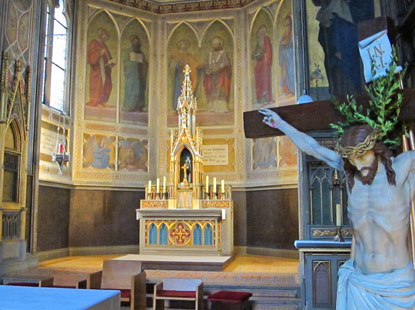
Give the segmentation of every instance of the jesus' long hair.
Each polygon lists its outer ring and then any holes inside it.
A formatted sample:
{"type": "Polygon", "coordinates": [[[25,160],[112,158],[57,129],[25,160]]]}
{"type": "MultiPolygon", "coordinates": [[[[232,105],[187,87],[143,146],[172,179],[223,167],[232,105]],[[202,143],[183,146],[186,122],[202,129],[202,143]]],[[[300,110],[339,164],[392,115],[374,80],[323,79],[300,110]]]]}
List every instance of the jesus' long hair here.
{"type": "MultiPolygon", "coordinates": [[[[343,147],[354,146],[364,141],[365,139],[373,130],[369,125],[361,125],[347,128],[342,138],[341,143],[343,147]]],[[[386,170],[387,178],[389,185],[397,185],[395,180],[396,174],[392,167],[392,162],[391,158],[393,155],[392,151],[388,148],[381,142],[377,142],[373,148],[376,158],[380,158],[386,170]]],[[[360,179],[363,178],[358,170],[350,163],[348,159],[344,159],[344,168],[348,184],[351,192],[354,185],[354,177],[357,173],[360,179]]],[[[372,182],[376,174],[376,170],[372,171],[372,172],[368,178],[364,183],[370,185],[372,182]]]]}

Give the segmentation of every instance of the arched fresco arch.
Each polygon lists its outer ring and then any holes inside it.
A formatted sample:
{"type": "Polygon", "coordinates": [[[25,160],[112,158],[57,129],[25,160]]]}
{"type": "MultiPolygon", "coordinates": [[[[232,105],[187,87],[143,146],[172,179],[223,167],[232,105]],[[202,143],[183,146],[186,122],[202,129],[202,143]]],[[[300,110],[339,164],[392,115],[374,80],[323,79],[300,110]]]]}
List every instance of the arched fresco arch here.
{"type": "Polygon", "coordinates": [[[202,69],[202,76],[203,80],[196,89],[195,94],[198,100],[198,125],[205,126],[232,125],[234,121],[234,69],[235,65],[234,56],[234,42],[232,34],[227,25],[220,21],[216,20],[209,25],[202,38],[201,47],[199,54],[203,62],[202,69]]]}
{"type": "Polygon", "coordinates": [[[184,78],[183,70],[185,65],[189,64],[191,71],[190,77],[194,91],[199,83],[200,75],[199,71],[202,65],[201,59],[198,58],[199,48],[198,37],[193,28],[186,23],[181,23],[173,30],[169,38],[167,50],[168,59],[167,63],[168,69],[168,86],[167,99],[168,121],[168,127],[177,126],[177,114],[176,110],[177,106],[177,99],[181,92],[181,85],[184,78]]]}
{"type": "Polygon", "coordinates": [[[149,92],[149,69],[150,49],[148,35],[145,29],[137,19],[132,19],[123,30],[121,35],[120,52],[120,81],[119,85],[120,89],[119,96],[119,118],[121,123],[139,124],[144,126],[148,126],[148,120],[149,100],[148,96],[149,92]]]}
{"type": "Polygon", "coordinates": [[[296,86],[295,77],[295,67],[294,44],[293,27],[291,1],[282,1],[275,14],[276,18],[274,22],[276,31],[275,33],[277,42],[275,51],[276,59],[276,74],[275,85],[277,106],[283,106],[293,104],[295,103],[296,86]]]}
{"type": "Polygon", "coordinates": [[[250,39],[251,74],[252,103],[254,109],[265,107],[275,107],[275,86],[273,82],[275,79],[275,54],[274,49],[275,45],[272,18],[271,14],[264,7],[258,10],[251,26],[250,39]]]}
{"type": "Polygon", "coordinates": [[[117,98],[118,72],[119,68],[118,57],[119,31],[115,22],[108,12],[104,11],[99,11],[91,17],[88,25],[87,36],[86,75],[86,83],[85,119],[103,120],[116,121],[116,116],[117,98]]]}

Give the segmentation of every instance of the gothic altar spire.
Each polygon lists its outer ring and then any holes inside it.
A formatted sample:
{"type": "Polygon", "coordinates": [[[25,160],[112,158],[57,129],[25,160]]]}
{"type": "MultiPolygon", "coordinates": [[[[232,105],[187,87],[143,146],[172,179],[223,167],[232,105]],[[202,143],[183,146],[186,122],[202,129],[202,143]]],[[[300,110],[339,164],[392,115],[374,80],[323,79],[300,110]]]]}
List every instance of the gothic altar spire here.
{"type": "Polygon", "coordinates": [[[190,67],[187,63],[184,70],[184,79],[182,85],[182,90],[181,94],[178,99],[177,111],[179,116],[178,120],[179,122],[179,130],[187,128],[189,134],[192,136],[195,134],[196,125],[195,122],[195,113],[197,109],[197,101],[193,94],[192,85],[190,78],[191,71],[190,67]]]}

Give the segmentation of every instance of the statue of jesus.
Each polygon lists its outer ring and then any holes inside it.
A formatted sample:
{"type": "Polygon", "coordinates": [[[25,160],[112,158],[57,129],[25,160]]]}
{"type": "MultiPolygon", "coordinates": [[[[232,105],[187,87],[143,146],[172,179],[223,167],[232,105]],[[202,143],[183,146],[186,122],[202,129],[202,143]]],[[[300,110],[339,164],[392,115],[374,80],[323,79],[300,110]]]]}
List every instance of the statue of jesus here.
{"type": "Polygon", "coordinates": [[[336,169],[344,171],[347,179],[348,203],[348,214],[354,236],[354,257],[343,264],[339,272],[336,310],[382,310],[415,309],[415,271],[408,252],[407,243],[411,201],[415,192],[415,151],[405,152],[394,158],[390,150],[379,140],[379,133],[367,125],[346,128],[337,152],[322,146],[311,137],[297,130],[286,122],[276,113],[268,109],[260,109],[259,112],[265,115],[263,122],[269,126],[278,129],[288,136],[299,149],[336,169]]]}

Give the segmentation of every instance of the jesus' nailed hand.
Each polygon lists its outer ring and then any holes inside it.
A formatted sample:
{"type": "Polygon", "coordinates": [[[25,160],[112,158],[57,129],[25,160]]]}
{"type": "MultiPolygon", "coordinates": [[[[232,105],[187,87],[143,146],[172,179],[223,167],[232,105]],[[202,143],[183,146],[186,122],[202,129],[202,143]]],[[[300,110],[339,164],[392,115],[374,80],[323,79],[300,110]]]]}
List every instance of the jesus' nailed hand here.
{"type": "Polygon", "coordinates": [[[263,122],[267,125],[273,128],[277,128],[277,124],[281,119],[281,118],[278,114],[274,112],[269,109],[264,108],[260,108],[262,109],[259,109],[259,113],[265,115],[263,122]]]}

